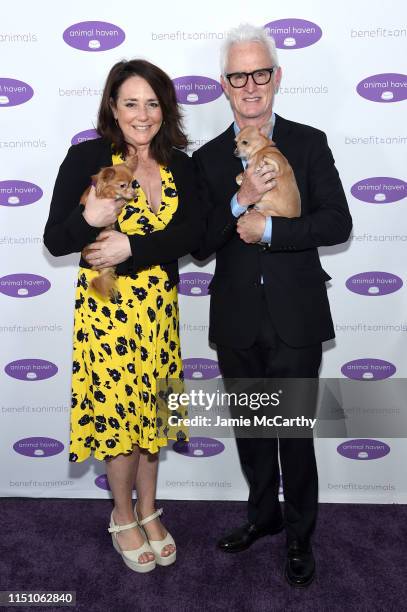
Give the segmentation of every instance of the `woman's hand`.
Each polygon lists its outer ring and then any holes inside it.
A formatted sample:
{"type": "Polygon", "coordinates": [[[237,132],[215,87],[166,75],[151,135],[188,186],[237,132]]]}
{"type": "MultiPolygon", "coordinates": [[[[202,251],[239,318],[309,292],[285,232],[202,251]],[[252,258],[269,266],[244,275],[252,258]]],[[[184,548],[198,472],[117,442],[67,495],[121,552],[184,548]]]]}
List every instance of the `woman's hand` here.
{"type": "Polygon", "coordinates": [[[104,268],[113,267],[129,258],[131,255],[130,243],[127,235],[114,230],[105,230],[99,234],[95,242],[88,245],[83,249],[82,254],[84,258],[94,269],[99,270],[104,268]]]}
{"type": "Polygon", "coordinates": [[[114,224],[126,201],[122,199],[118,200],[102,198],[97,198],[95,192],[95,187],[92,186],[88,195],[85,208],[82,214],[88,224],[94,227],[105,227],[109,225],[114,224]]]}

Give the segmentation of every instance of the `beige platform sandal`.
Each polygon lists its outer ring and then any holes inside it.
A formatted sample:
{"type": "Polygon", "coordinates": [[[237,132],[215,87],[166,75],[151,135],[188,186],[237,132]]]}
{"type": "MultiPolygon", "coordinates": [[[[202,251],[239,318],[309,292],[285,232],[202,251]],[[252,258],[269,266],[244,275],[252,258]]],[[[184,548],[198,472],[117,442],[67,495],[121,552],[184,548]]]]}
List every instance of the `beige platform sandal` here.
{"type": "Polygon", "coordinates": [[[175,547],[175,542],[169,531],[162,540],[153,540],[149,539],[143,526],[163,514],[163,509],[161,508],[142,520],[138,519],[137,513],[135,504],[134,508],[134,512],[137,522],[141,527],[154,554],[156,563],[161,566],[168,566],[175,562],[176,558],[176,550],[166,556],[162,556],[162,551],[165,546],[172,545],[175,547]]]}
{"type": "Polygon", "coordinates": [[[121,556],[127,567],[134,571],[141,573],[145,573],[153,570],[156,566],[156,561],[154,560],[142,563],[138,560],[143,553],[155,553],[146,540],[141,547],[133,550],[123,551],[120,546],[117,540],[117,533],[134,527],[138,527],[140,532],[144,538],[144,530],[140,528],[137,521],[124,525],[116,525],[113,519],[113,511],[111,515],[110,525],[108,529],[112,536],[113,545],[116,550],[121,556]]]}

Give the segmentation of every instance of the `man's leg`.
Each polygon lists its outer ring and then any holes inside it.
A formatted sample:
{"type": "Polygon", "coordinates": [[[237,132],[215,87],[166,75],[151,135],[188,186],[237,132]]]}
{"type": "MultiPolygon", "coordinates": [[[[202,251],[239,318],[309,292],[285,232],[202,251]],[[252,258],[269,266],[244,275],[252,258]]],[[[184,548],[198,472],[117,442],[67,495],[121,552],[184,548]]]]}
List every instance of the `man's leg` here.
{"type": "MultiPolygon", "coordinates": [[[[282,530],[282,514],[278,496],[280,480],[278,457],[278,441],[276,437],[257,438],[241,437],[237,434],[236,440],[241,466],[249,485],[248,512],[248,524],[220,541],[219,545],[224,550],[236,551],[245,549],[258,537],[267,533],[276,533],[282,530]]],[[[263,381],[266,374],[266,356],[275,343],[275,333],[273,327],[269,323],[266,300],[263,294],[262,307],[262,312],[259,322],[259,331],[254,345],[246,349],[239,349],[218,345],[217,350],[220,370],[224,379],[255,379],[254,386],[263,381]]]]}
{"type": "MultiPolygon", "coordinates": [[[[295,539],[308,543],[315,525],[318,505],[318,477],[312,436],[304,437],[283,437],[282,433],[279,437],[279,450],[285,502],[284,507],[284,515],[288,543],[295,539]]],[[[309,347],[297,348],[289,347],[280,340],[269,361],[267,375],[271,380],[288,378],[289,395],[295,405],[286,406],[287,416],[308,416],[315,411],[318,373],[321,361],[322,348],[320,343],[309,347]],[[308,389],[306,381],[300,380],[296,383],[295,379],[310,379],[308,389]]],[[[280,412],[284,415],[284,399],[282,399],[280,412]]]]}
{"type": "MultiPolygon", "coordinates": [[[[315,565],[310,540],[315,526],[318,507],[318,476],[312,435],[309,431],[307,437],[287,437],[279,436],[279,451],[282,474],[284,495],[284,519],[287,537],[288,554],[285,573],[288,581],[292,586],[307,586],[313,580],[315,565]]],[[[280,340],[269,359],[267,376],[271,379],[291,379],[287,384],[287,400],[285,408],[288,416],[314,416],[316,410],[318,373],[321,361],[322,347],[320,343],[308,347],[298,348],[289,347],[280,340]],[[298,383],[293,379],[301,379],[298,383]]],[[[284,401],[282,401],[280,413],[284,414],[284,401]]]]}

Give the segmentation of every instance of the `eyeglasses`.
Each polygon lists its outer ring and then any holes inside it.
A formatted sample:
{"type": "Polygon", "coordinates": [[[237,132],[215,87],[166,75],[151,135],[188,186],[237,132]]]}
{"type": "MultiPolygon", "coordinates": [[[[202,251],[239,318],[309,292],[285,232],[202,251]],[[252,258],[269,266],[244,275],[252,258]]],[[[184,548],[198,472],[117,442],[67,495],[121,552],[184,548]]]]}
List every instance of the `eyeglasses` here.
{"type": "Polygon", "coordinates": [[[251,76],[255,84],[259,85],[263,85],[269,82],[274,71],[277,66],[272,66],[271,68],[267,68],[259,69],[255,71],[251,72],[239,72],[229,73],[225,75],[229,82],[232,87],[237,88],[241,88],[247,85],[249,76],[251,76]]]}

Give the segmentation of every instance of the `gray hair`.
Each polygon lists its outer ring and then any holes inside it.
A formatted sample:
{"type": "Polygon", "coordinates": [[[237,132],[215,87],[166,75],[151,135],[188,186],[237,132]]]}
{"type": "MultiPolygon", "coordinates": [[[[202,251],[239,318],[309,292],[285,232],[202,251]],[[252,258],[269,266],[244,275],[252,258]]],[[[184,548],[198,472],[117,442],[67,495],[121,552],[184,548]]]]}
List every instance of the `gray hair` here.
{"type": "Polygon", "coordinates": [[[222,45],[220,58],[221,74],[225,76],[228,57],[230,50],[233,45],[238,43],[257,42],[264,45],[269,52],[273,65],[278,66],[278,58],[274,38],[268,35],[266,30],[262,27],[257,27],[247,23],[243,23],[237,27],[230,30],[227,33],[222,45]]]}

